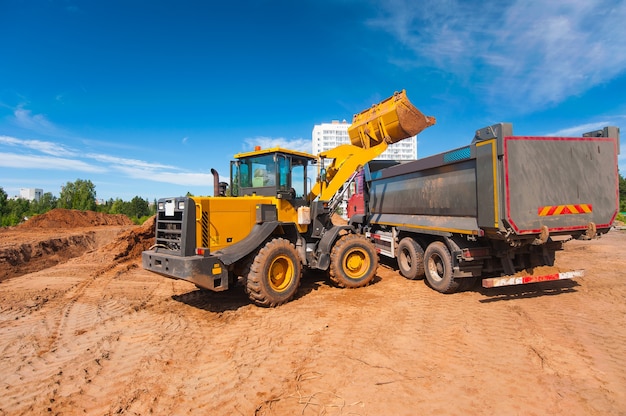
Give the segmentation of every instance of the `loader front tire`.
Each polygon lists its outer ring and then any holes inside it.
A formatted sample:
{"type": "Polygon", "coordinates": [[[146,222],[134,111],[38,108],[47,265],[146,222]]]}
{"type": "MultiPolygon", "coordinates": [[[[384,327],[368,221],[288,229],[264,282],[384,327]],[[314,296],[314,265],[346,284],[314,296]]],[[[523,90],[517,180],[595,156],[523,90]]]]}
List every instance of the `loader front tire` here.
{"type": "Polygon", "coordinates": [[[288,240],[281,238],[276,238],[266,243],[258,252],[252,261],[246,281],[246,291],[251,301],[259,306],[268,307],[274,307],[282,304],[292,299],[299,287],[302,270],[301,262],[295,247],[288,240]]]}
{"type": "Polygon", "coordinates": [[[374,279],[378,265],[378,258],[374,245],[364,237],[356,234],[348,234],[341,237],[332,248],[331,253],[330,271],[329,275],[332,281],[340,287],[351,288],[356,288],[366,286],[374,279]]]}

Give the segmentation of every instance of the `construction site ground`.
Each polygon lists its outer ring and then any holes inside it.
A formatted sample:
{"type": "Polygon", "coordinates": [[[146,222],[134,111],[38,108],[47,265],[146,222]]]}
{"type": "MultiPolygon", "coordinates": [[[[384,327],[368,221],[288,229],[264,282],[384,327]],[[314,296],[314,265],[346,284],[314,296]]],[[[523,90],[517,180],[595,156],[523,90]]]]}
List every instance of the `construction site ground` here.
{"type": "Polygon", "coordinates": [[[87,223],[76,221],[81,216],[75,211],[54,210],[31,224],[0,230],[0,415],[150,414],[167,415],[397,415],[434,414],[479,415],[626,415],[626,231],[614,230],[594,241],[570,241],[557,256],[558,269],[586,269],[584,278],[495,289],[476,289],[446,296],[429,289],[424,281],[411,281],[401,277],[392,263],[381,264],[373,285],[351,291],[334,287],[323,273],[306,273],[295,300],[271,310],[252,305],[240,287],[221,293],[204,292],[189,283],[168,279],[141,269],[140,253],[153,243],[153,220],[138,228],[118,217],[89,218],[87,223]]]}

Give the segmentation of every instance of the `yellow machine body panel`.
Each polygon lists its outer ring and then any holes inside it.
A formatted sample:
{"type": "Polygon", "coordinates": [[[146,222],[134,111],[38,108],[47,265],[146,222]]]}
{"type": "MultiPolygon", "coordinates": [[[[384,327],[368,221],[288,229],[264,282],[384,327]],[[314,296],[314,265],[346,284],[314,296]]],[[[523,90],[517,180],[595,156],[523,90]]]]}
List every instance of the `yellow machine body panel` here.
{"type": "Polygon", "coordinates": [[[383,142],[391,144],[416,135],[428,127],[434,125],[436,121],[434,117],[426,116],[411,103],[406,95],[406,91],[402,90],[368,109],[354,115],[352,124],[348,129],[348,133],[351,143],[357,147],[368,148],[376,146],[383,142]]]}
{"type": "Polygon", "coordinates": [[[294,223],[297,228],[299,233],[305,233],[308,228],[308,224],[300,224],[298,221],[298,214],[297,210],[289,201],[280,199],[275,199],[274,202],[277,208],[278,220],[281,222],[290,223],[294,223]]]}
{"type": "Polygon", "coordinates": [[[257,221],[257,210],[260,205],[272,205],[276,207],[278,221],[296,224],[299,232],[304,233],[307,229],[307,225],[297,223],[297,210],[287,201],[273,197],[257,196],[245,196],[241,197],[192,197],[196,207],[196,247],[208,248],[211,253],[239,242],[248,236],[257,221]]]}

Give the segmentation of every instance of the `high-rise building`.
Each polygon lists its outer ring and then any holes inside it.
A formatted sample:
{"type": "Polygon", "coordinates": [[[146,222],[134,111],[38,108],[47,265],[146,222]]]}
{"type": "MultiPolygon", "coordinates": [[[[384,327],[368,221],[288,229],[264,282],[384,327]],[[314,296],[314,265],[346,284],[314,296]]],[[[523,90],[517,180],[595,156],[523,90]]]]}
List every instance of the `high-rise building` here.
{"type": "MultiPolygon", "coordinates": [[[[315,154],[331,149],[341,144],[349,144],[348,127],[351,125],[345,121],[334,120],[330,123],[324,123],[315,125],[312,132],[312,152],[315,154]]],[[[393,144],[376,159],[381,160],[415,160],[417,157],[417,135],[393,144]]]]}
{"type": "Polygon", "coordinates": [[[20,191],[20,198],[31,201],[39,201],[43,194],[43,190],[39,188],[21,188],[20,191]]]}

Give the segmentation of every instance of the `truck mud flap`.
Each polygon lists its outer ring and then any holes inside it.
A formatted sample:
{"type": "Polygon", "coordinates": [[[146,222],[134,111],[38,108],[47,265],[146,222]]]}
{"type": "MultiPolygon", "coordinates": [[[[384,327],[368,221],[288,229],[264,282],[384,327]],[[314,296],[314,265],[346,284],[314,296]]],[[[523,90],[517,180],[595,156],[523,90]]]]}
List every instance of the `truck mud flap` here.
{"type": "Polygon", "coordinates": [[[491,288],[508,286],[525,284],[542,282],[577,278],[578,277],[584,277],[584,270],[575,270],[573,271],[563,272],[544,275],[532,276],[534,275],[520,276],[507,276],[495,278],[482,279],[482,286],[485,288],[491,288]]]}

